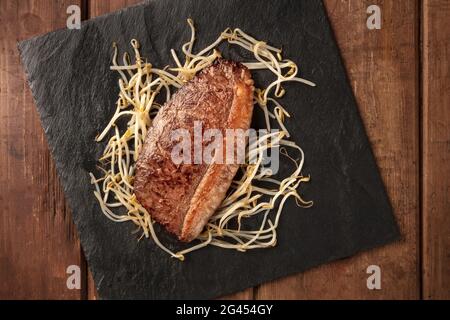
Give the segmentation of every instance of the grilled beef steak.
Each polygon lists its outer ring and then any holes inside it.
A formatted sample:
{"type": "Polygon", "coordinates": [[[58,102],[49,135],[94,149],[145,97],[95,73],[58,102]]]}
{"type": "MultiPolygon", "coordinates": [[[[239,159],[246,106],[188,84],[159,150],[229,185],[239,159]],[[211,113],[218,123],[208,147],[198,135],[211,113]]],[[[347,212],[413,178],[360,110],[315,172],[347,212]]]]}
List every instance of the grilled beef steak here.
{"type": "MultiPolygon", "coordinates": [[[[253,110],[253,83],[249,70],[241,64],[231,61],[220,59],[203,70],[177,92],[170,101],[163,106],[155,118],[152,127],[146,137],[145,144],[137,160],[134,187],[137,199],[148,211],[153,218],[182,241],[191,241],[200,234],[208,220],[223,200],[238,169],[239,164],[205,163],[192,164],[186,163],[175,163],[171,156],[177,141],[173,141],[173,132],[178,129],[186,129],[192,139],[191,158],[194,163],[194,124],[200,122],[203,129],[218,129],[225,135],[225,129],[249,129],[253,110]]],[[[199,142],[205,147],[209,142],[203,140],[199,142]]]]}

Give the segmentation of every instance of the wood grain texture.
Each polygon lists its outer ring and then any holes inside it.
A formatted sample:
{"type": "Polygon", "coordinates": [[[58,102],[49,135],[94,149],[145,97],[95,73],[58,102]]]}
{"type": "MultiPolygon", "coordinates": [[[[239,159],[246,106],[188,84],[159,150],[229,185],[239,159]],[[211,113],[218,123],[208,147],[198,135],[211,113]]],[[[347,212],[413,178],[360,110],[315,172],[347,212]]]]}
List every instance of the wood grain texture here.
{"type": "Polygon", "coordinates": [[[86,273],[87,271],[87,292],[86,299],[89,300],[97,300],[98,298],[97,289],[96,291],[95,283],[93,279],[92,273],[90,272],[88,268],[87,267],[86,273]]]}
{"type": "Polygon", "coordinates": [[[419,224],[419,137],[418,125],[419,115],[418,67],[418,34],[419,26],[417,1],[404,0],[398,1],[376,1],[326,0],[325,4],[348,74],[367,131],[403,237],[403,241],[313,269],[303,274],[293,276],[259,287],[255,298],[263,299],[415,299],[420,297],[419,288],[418,232],[419,224]],[[382,30],[370,30],[366,27],[367,7],[373,4],[378,4],[382,12],[382,30]],[[367,275],[366,270],[369,265],[377,265],[381,267],[381,290],[368,290],[366,285],[367,275]]]}
{"type": "Polygon", "coordinates": [[[83,260],[80,254],[80,246],[68,207],[65,200],[34,104],[20,61],[17,46],[18,41],[65,26],[67,17],[66,10],[69,5],[81,2],[75,1],[34,0],[36,1],[0,1],[0,19],[2,27],[0,34],[0,177],[0,299],[78,299],[84,296],[83,290],[69,290],[66,285],[66,270],[69,265],[77,265],[83,267],[83,260]]]}
{"type": "MultiPolygon", "coordinates": [[[[364,122],[401,228],[403,240],[399,243],[316,268],[305,273],[276,281],[255,289],[255,298],[285,298],[292,299],[325,298],[379,299],[384,298],[419,298],[421,291],[425,299],[450,299],[450,293],[450,147],[449,46],[448,21],[450,6],[447,0],[424,0],[421,14],[418,10],[418,0],[380,1],[324,0],[364,122]],[[418,39],[420,16],[423,24],[422,117],[422,178],[419,174],[419,44],[418,39]],[[382,269],[382,290],[372,292],[366,288],[366,267],[371,264],[378,264],[382,269]],[[372,4],[380,4],[383,17],[382,29],[371,31],[366,28],[366,8],[372,4]],[[419,224],[419,178],[422,182],[422,232],[419,224]],[[422,256],[418,251],[422,233],[422,256]],[[418,267],[422,258],[422,278],[418,267]]],[[[97,298],[91,275],[87,274],[86,266],[67,205],[57,176],[19,58],[16,46],[17,41],[63,27],[67,18],[66,9],[69,4],[88,3],[88,17],[98,16],[140,2],[136,0],[73,0],[23,0],[19,1],[0,1],[0,126],[0,299],[64,299],[97,298]],[[68,290],[66,286],[66,267],[71,264],[80,265],[84,276],[82,290],[68,290]]],[[[241,293],[224,298],[250,299],[254,297],[252,288],[241,293]]]]}
{"type": "Polygon", "coordinates": [[[422,17],[423,25],[423,107],[423,183],[423,232],[422,236],[423,250],[423,298],[428,299],[450,299],[450,35],[449,30],[450,2],[445,0],[426,0],[423,4],[423,13],[422,17]]]}

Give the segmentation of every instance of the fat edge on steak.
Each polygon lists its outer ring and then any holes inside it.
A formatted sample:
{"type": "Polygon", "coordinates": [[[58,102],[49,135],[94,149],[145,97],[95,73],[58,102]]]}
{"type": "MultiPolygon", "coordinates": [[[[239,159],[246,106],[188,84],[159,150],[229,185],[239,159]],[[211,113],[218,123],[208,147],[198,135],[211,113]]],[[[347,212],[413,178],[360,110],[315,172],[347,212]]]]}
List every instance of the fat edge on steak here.
{"type": "MultiPolygon", "coordinates": [[[[200,234],[208,220],[224,199],[239,166],[237,163],[228,164],[216,163],[207,164],[203,162],[198,164],[186,163],[175,164],[171,157],[172,150],[178,141],[173,141],[171,133],[178,129],[188,130],[194,144],[194,124],[200,122],[203,129],[219,129],[223,135],[223,146],[226,146],[225,129],[238,129],[247,130],[250,126],[253,110],[253,82],[249,70],[241,64],[229,60],[219,59],[212,65],[204,69],[178,91],[159,111],[145,139],[145,143],[136,163],[136,172],[134,186],[136,197],[154,219],[182,241],[188,242],[194,239],[200,234]]],[[[194,159],[194,146],[191,144],[191,159],[194,159]]],[[[202,142],[204,148],[208,143],[205,138],[202,142]]]]}

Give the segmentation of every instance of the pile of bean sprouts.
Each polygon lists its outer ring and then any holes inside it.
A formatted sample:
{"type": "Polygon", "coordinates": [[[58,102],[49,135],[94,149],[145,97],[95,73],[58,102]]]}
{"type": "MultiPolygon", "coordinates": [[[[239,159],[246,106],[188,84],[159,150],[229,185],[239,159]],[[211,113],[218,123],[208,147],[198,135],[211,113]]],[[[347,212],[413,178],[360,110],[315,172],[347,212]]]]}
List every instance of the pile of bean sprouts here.
{"type": "Polygon", "coordinates": [[[116,222],[130,221],[137,225],[143,236],[152,238],[157,245],[173,257],[184,260],[185,254],[209,245],[241,251],[258,248],[266,248],[276,246],[277,229],[283,207],[288,198],[293,197],[299,207],[310,207],[313,201],[304,201],[297,191],[301,183],[308,182],[310,178],[301,174],[304,158],[304,152],[294,141],[289,140],[290,135],[284,124],[286,118],[291,116],[278,101],[285,93],[282,84],[288,82],[298,82],[311,86],[316,86],[310,81],[297,77],[298,67],[293,61],[283,58],[281,50],[255,39],[239,29],[226,28],[211,45],[194,54],[195,31],[193,20],[187,19],[192,33],[190,40],[181,47],[185,63],[181,62],[175,50],[170,50],[176,66],[159,69],[144,60],[140,54],[138,41],[134,39],[131,42],[135,58],[133,63],[126,52],[120,65],[118,49],[115,43],[111,69],[120,74],[119,85],[120,91],[115,112],[107,126],[96,138],[97,143],[110,136],[98,166],[101,175],[98,179],[90,172],[91,182],[95,187],[94,194],[105,216],[116,222]],[[255,60],[242,62],[251,70],[268,70],[273,76],[273,80],[266,88],[255,88],[254,103],[258,106],[254,112],[263,112],[268,133],[258,137],[253,146],[248,145],[245,164],[241,165],[240,172],[235,178],[226,197],[192,246],[179,252],[173,252],[159,240],[154,228],[154,221],[147,211],[137,200],[133,190],[135,164],[153,119],[162,106],[157,100],[156,96],[165,94],[165,101],[170,100],[173,89],[179,89],[199,72],[221,55],[217,47],[224,42],[240,47],[252,53],[255,60]],[[263,165],[263,153],[271,148],[276,148],[295,164],[293,172],[288,177],[276,178],[272,171],[263,165]],[[259,225],[253,229],[243,226],[243,220],[254,219],[259,225]],[[300,155],[297,160],[288,155],[287,149],[294,149],[300,155]],[[124,120],[128,122],[122,129],[118,122],[124,120]]]}

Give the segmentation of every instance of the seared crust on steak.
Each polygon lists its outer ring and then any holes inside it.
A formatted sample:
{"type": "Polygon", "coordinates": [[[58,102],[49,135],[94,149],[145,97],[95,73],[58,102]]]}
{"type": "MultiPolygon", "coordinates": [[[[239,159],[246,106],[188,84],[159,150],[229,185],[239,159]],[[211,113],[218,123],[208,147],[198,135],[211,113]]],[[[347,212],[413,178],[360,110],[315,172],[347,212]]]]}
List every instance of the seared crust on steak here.
{"type": "MultiPolygon", "coordinates": [[[[208,220],[222,202],[239,166],[235,163],[231,164],[212,163],[188,164],[184,163],[176,164],[171,159],[172,148],[179,142],[173,140],[172,132],[178,129],[186,129],[194,142],[194,122],[201,121],[203,129],[219,129],[225,137],[222,145],[226,146],[225,129],[249,129],[253,110],[253,83],[249,70],[241,64],[231,61],[220,59],[203,70],[177,92],[161,109],[153,121],[153,125],[146,137],[145,144],[137,160],[134,188],[137,199],[148,211],[153,218],[182,241],[191,241],[200,234],[208,220]]],[[[193,145],[191,151],[191,159],[194,160],[193,145]]],[[[208,144],[203,141],[203,146],[208,144]]]]}

